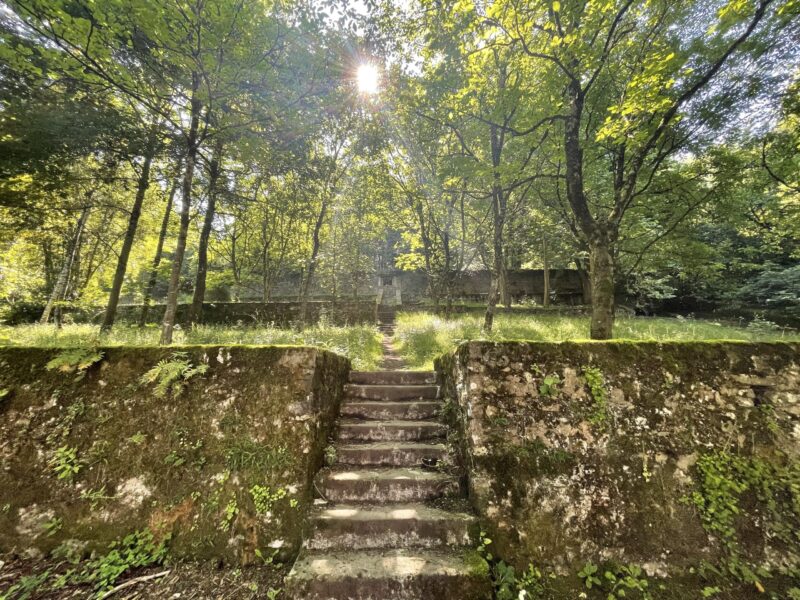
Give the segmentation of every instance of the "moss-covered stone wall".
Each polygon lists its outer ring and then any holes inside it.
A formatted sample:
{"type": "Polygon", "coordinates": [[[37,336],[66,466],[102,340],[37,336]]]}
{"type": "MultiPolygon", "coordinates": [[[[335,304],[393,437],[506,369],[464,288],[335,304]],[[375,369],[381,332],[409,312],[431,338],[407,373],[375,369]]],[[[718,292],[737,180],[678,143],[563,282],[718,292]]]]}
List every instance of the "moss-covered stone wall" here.
{"type": "Polygon", "coordinates": [[[62,547],[83,554],[137,530],[150,529],[158,539],[168,538],[170,556],[245,564],[280,553],[289,557],[300,545],[308,507],[312,504],[312,478],[320,466],[349,370],[348,360],[320,349],[295,347],[194,347],[178,348],[103,348],[86,352],[28,348],[0,348],[0,553],[36,557],[62,547]],[[174,380],[171,390],[159,397],[156,381],[147,384],[141,377],[160,363],[159,375],[174,380]]]}
{"type": "Polygon", "coordinates": [[[471,499],[484,521],[496,553],[519,568],[531,563],[582,579],[576,575],[586,562],[640,565],[649,575],[680,578],[713,568],[740,582],[751,594],[777,584],[795,586],[800,554],[800,345],[714,342],[680,343],[621,342],[599,343],[466,343],[436,362],[447,402],[446,414],[452,426],[451,442],[468,470],[471,499]]]}

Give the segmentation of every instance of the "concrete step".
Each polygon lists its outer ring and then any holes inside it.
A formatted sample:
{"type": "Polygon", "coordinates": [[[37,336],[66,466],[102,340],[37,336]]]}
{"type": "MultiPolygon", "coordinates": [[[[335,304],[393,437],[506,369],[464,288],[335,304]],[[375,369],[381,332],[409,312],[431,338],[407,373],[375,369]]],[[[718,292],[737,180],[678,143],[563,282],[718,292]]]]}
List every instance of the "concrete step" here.
{"type": "Polygon", "coordinates": [[[441,411],[443,403],[439,401],[381,401],[359,400],[347,400],[342,404],[340,414],[344,417],[380,420],[393,420],[397,419],[408,420],[435,419],[441,411]]]}
{"type": "Polygon", "coordinates": [[[339,505],[317,511],[311,516],[315,527],[313,537],[306,542],[306,547],[315,550],[338,549],[342,550],[385,549],[418,547],[431,548],[449,546],[469,546],[473,540],[471,535],[474,531],[477,521],[474,516],[464,513],[451,512],[426,506],[422,504],[394,504],[378,506],[339,505]]]}
{"type": "Polygon", "coordinates": [[[380,504],[406,502],[417,502],[458,495],[459,485],[455,477],[440,472],[411,468],[354,469],[338,468],[321,471],[317,477],[317,486],[325,499],[338,503],[357,503],[366,502],[380,504]]]}
{"type": "Polygon", "coordinates": [[[337,464],[369,466],[385,466],[416,467],[422,464],[422,458],[434,458],[441,461],[448,455],[445,445],[425,443],[374,442],[370,443],[342,445],[337,447],[337,464]]]}
{"type": "Polygon", "coordinates": [[[432,385],[436,383],[436,374],[432,371],[351,371],[349,379],[350,383],[364,385],[432,385]]]}
{"type": "Polygon", "coordinates": [[[492,597],[487,564],[473,550],[455,551],[411,550],[372,551],[324,553],[307,553],[300,557],[285,581],[286,597],[295,600],[429,600],[487,600],[492,597]]]}
{"type": "Polygon", "coordinates": [[[389,401],[423,399],[435,399],[438,397],[439,387],[435,385],[375,385],[345,384],[344,389],[346,397],[371,400],[385,400],[389,401]]]}
{"type": "Polygon", "coordinates": [[[387,441],[417,441],[434,440],[443,438],[446,430],[444,425],[435,421],[392,420],[382,421],[351,421],[342,420],[339,422],[338,439],[344,441],[374,442],[387,441]]]}

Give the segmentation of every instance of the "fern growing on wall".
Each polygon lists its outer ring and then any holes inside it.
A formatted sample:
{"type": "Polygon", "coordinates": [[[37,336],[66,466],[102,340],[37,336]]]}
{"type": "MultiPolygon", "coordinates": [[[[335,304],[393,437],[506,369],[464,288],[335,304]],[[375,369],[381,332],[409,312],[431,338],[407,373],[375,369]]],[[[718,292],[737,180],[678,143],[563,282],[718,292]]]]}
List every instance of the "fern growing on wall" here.
{"type": "Polygon", "coordinates": [[[174,352],[169,359],[163,359],[141,377],[141,382],[145,384],[155,384],[154,393],[156,397],[162,398],[171,395],[175,398],[182,393],[187,382],[194,376],[203,374],[208,370],[208,366],[203,364],[195,366],[186,352],[174,352]]]}

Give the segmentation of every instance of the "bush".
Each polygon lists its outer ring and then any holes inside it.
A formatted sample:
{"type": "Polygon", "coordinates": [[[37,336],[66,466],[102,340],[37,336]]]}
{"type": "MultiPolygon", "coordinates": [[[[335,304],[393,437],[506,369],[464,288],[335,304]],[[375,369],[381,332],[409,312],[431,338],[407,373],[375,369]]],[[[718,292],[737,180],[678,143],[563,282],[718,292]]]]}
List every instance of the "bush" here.
{"type": "Polygon", "coordinates": [[[746,306],[781,310],[788,316],[800,318],[800,264],[784,269],[774,269],[762,272],[748,283],[740,288],[735,297],[737,301],[746,306]]]}

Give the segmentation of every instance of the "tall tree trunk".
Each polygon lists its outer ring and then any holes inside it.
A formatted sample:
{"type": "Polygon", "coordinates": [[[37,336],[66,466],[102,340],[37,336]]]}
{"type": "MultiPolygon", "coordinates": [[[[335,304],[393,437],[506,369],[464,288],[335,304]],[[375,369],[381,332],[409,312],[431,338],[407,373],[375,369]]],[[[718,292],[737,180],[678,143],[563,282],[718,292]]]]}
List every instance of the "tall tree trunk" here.
{"type": "Polygon", "coordinates": [[[590,250],[590,271],[592,302],[592,314],[590,335],[592,339],[604,340],[612,338],[614,319],[614,263],[612,250],[614,241],[612,233],[605,226],[598,225],[589,242],[590,250]]]}
{"type": "Polygon", "coordinates": [[[486,333],[492,331],[496,307],[501,297],[504,273],[504,257],[502,239],[503,223],[502,198],[503,190],[496,185],[492,194],[493,230],[493,250],[494,254],[490,288],[485,315],[483,329],[486,333]]]}
{"type": "Polygon", "coordinates": [[[80,216],[76,224],[75,231],[73,238],[66,254],[64,262],[57,278],[49,299],[41,316],[39,322],[45,325],[49,320],[51,315],[58,302],[63,300],[71,271],[80,247],[80,242],[91,208],[87,205],[82,211],[80,216]]]}
{"type": "Polygon", "coordinates": [[[306,323],[308,315],[308,304],[310,289],[316,269],[320,245],[320,233],[326,216],[328,205],[327,198],[323,200],[314,228],[312,243],[312,253],[308,264],[306,276],[303,282],[301,292],[301,299],[300,322],[306,323]]]}
{"type": "Polygon", "coordinates": [[[592,215],[585,194],[583,175],[583,154],[581,146],[581,121],[584,102],[584,95],[579,81],[572,81],[568,86],[569,114],[564,123],[566,179],[567,197],[578,224],[589,246],[589,255],[592,304],[590,335],[591,339],[610,339],[613,333],[614,313],[614,282],[613,245],[616,240],[616,233],[610,223],[596,220],[592,215]]]}
{"type": "Polygon", "coordinates": [[[42,241],[42,250],[43,254],[45,285],[47,289],[51,289],[54,285],[53,253],[50,241],[46,239],[42,241]]]}
{"type": "Polygon", "coordinates": [[[267,235],[267,216],[265,213],[262,223],[262,250],[261,254],[262,282],[262,302],[267,303],[269,300],[270,289],[269,288],[269,273],[268,269],[269,265],[269,259],[270,241],[267,235]]]}
{"type": "Polygon", "coordinates": [[[208,246],[216,208],[218,181],[220,176],[223,145],[219,139],[215,145],[209,169],[209,179],[208,200],[199,242],[198,255],[198,263],[192,303],[189,311],[188,322],[194,323],[202,321],[202,311],[206,288],[206,281],[208,266],[208,246]]]}
{"type": "MultiPolygon", "coordinates": [[[[500,273],[500,297],[505,306],[510,309],[512,304],[512,297],[510,293],[508,273],[508,268],[504,259],[500,273]]],[[[505,250],[504,255],[505,257],[505,250]]]]}
{"type": "Polygon", "coordinates": [[[158,239],[156,251],[152,262],[150,271],[143,296],[142,308],[139,320],[139,328],[143,327],[147,324],[148,314],[152,297],[153,291],[157,282],[158,275],[158,271],[163,255],[163,249],[170,222],[175,196],[179,185],[182,161],[182,158],[178,163],[175,176],[172,183],[167,199],[158,239]]]}
{"type": "Polygon", "coordinates": [[[185,254],[190,218],[190,212],[194,172],[198,148],[199,124],[201,105],[198,95],[200,80],[197,73],[193,73],[192,80],[192,91],[190,117],[190,126],[187,138],[187,144],[186,161],[183,178],[180,217],[180,225],[177,243],[173,259],[164,317],[162,325],[160,344],[164,345],[172,343],[173,335],[177,312],[177,308],[181,271],[185,254]]]}
{"type": "Polygon", "coordinates": [[[543,306],[548,307],[550,303],[550,281],[549,262],[547,242],[546,237],[543,236],[542,242],[543,262],[543,306]]]}
{"type": "Polygon", "coordinates": [[[492,280],[485,314],[483,330],[487,332],[491,332],[493,325],[496,308],[505,287],[505,261],[503,243],[503,231],[505,223],[506,209],[505,190],[502,188],[499,171],[500,162],[504,140],[503,134],[496,125],[490,125],[490,137],[492,162],[494,169],[494,179],[492,187],[493,257],[492,280]]]}
{"type": "Polygon", "coordinates": [[[122,287],[127,269],[130,254],[135,238],[146,192],[150,184],[150,174],[152,162],[157,148],[157,139],[159,124],[153,126],[137,183],[137,189],[134,201],[116,268],[103,321],[101,327],[101,331],[109,331],[114,323],[122,287]]]}

